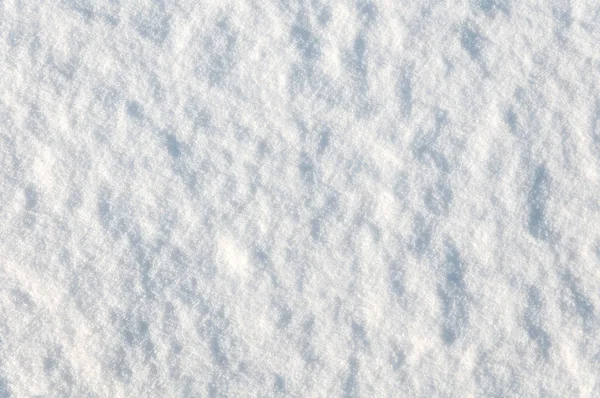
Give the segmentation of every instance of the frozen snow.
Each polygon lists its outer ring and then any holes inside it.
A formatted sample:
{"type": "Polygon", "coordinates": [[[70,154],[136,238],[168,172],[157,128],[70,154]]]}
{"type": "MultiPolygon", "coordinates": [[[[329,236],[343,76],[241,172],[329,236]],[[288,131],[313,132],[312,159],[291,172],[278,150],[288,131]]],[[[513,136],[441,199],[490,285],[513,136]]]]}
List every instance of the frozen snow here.
{"type": "Polygon", "coordinates": [[[0,397],[600,397],[600,3],[594,0],[93,0],[0,0],[0,397]]]}

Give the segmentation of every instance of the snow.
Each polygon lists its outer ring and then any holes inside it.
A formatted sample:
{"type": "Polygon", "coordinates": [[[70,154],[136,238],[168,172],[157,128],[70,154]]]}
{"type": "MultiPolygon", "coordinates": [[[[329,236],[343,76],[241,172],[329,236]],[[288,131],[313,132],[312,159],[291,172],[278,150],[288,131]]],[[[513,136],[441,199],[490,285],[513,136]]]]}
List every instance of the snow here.
{"type": "Polygon", "coordinates": [[[467,396],[600,397],[600,51],[600,6],[595,1],[477,0],[233,0],[218,1],[158,0],[36,1],[0,0],[0,397],[321,397],[463,397],[467,396]]]}

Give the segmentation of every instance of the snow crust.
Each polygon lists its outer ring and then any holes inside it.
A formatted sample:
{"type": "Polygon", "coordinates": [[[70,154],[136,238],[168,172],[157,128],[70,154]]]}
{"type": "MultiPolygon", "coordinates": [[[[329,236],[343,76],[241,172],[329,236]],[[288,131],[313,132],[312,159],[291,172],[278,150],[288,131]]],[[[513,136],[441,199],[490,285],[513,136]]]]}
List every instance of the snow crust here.
{"type": "Polygon", "coordinates": [[[590,0],[302,0],[130,0],[0,1],[0,397],[599,397],[600,391],[600,3],[590,0]]]}

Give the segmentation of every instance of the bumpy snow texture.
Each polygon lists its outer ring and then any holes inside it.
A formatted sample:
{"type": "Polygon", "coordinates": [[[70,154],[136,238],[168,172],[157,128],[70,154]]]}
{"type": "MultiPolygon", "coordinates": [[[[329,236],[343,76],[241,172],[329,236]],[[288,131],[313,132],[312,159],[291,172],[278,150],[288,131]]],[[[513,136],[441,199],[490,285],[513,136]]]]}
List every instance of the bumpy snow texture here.
{"type": "Polygon", "coordinates": [[[0,17],[0,397],[511,397],[599,397],[600,388],[600,4],[595,0],[133,0],[1,0],[0,17]]]}

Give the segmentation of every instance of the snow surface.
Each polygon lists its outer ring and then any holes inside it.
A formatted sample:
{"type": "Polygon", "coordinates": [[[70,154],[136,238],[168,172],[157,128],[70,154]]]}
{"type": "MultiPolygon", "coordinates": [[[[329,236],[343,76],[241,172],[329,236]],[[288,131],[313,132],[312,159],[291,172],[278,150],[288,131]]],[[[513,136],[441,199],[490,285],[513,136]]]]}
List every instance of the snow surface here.
{"type": "Polygon", "coordinates": [[[204,0],[144,0],[0,0],[0,397],[16,397],[600,397],[600,5],[597,0],[204,0]]]}

